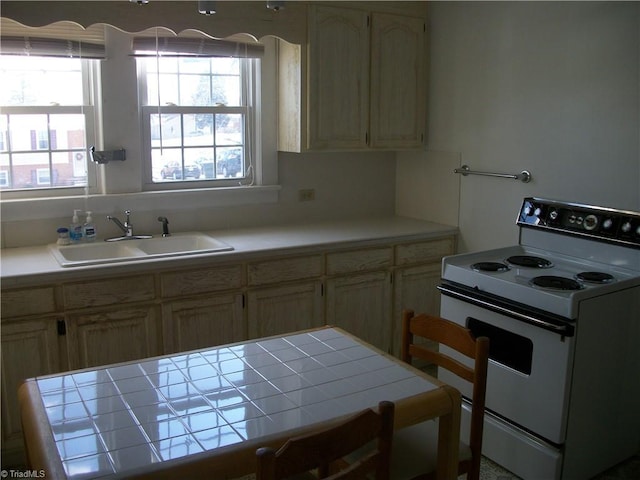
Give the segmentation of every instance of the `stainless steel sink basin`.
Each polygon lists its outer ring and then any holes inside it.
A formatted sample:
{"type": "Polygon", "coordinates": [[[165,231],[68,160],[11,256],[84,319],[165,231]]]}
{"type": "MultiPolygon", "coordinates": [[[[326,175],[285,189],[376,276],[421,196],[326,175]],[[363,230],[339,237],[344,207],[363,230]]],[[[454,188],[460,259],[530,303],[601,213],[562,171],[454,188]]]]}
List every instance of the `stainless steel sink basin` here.
{"type": "Polygon", "coordinates": [[[202,233],[195,232],[180,233],[167,237],[159,237],[148,239],[137,239],[118,242],[100,242],[66,246],[50,245],[50,251],[62,267],[70,267],[103,264],[132,261],[137,261],[162,257],[191,255],[233,250],[232,246],[202,233]]]}

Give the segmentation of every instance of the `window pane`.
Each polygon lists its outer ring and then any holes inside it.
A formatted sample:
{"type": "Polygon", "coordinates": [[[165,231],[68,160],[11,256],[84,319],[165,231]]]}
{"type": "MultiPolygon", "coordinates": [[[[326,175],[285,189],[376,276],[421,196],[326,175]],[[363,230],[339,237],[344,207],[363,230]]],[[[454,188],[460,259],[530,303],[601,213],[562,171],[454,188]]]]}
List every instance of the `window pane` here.
{"type": "Polygon", "coordinates": [[[162,150],[158,149],[152,149],[152,168],[154,181],[167,180],[180,180],[182,176],[182,153],[180,149],[175,149],[163,148],[162,150]]]}
{"type": "Polygon", "coordinates": [[[242,145],[244,137],[242,115],[236,114],[219,114],[215,116],[215,125],[216,145],[242,145]]]}
{"type": "Polygon", "coordinates": [[[163,115],[151,114],[151,143],[153,148],[180,146],[182,143],[182,119],[180,114],[161,114],[163,115]],[[159,119],[161,119],[162,123],[161,126],[159,119]]]}
{"type": "Polygon", "coordinates": [[[6,189],[10,187],[11,178],[10,175],[10,169],[9,156],[6,154],[0,154],[0,189],[6,189]]]}
{"type": "Polygon", "coordinates": [[[74,149],[85,149],[85,140],[86,136],[85,127],[85,120],[83,114],[70,114],[60,115],[52,114],[49,118],[49,125],[52,137],[51,142],[51,150],[74,149]]]}
{"type": "Polygon", "coordinates": [[[0,151],[4,152],[8,150],[8,145],[7,141],[8,137],[8,119],[7,115],[0,115],[0,151]]]}
{"type": "Polygon", "coordinates": [[[9,106],[47,106],[52,104],[69,105],[82,105],[83,99],[81,59],[36,57],[0,56],[0,84],[4,85],[0,91],[0,105],[9,106]]]}
{"type": "Polygon", "coordinates": [[[48,153],[34,153],[13,154],[12,159],[12,186],[14,189],[31,188],[36,188],[39,186],[37,180],[37,170],[43,168],[49,168],[49,157],[48,153]]]}
{"type": "Polygon", "coordinates": [[[182,75],[180,83],[180,90],[181,92],[180,105],[187,106],[201,106],[212,105],[211,98],[211,90],[210,81],[211,77],[207,75],[182,75]]]}
{"type": "Polygon", "coordinates": [[[77,151],[54,152],[52,156],[54,186],[62,187],[63,186],[82,186],[86,184],[87,180],[87,170],[86,151],[77,151]]]}
{"type": "Polygon", "coordinates": [[[212,145],[213,141],[213,137],[210,126],[203,123],[206,122],[207,118],[212,119],[214,115],[184,114],[183,119],[185,132],[184,145],[187,146],[203,146],[212,145]],[[205,128],[198,128],[199,125],[205,128]]]}
{"type": "Polygon", "coordinates": [[[47,114],[40,115],[9,115],[9,121],[11,148],[14,151],[19,151],[42,150],[48,148],[47,133],[47,114]]]}
{"type": "Polygon", "coordinates": [[[236,147],[229,148],[216,148],[216,174],[218,178],[229,178],[242,177],[244,172],[243,152],[242,148],[236,147]]]}

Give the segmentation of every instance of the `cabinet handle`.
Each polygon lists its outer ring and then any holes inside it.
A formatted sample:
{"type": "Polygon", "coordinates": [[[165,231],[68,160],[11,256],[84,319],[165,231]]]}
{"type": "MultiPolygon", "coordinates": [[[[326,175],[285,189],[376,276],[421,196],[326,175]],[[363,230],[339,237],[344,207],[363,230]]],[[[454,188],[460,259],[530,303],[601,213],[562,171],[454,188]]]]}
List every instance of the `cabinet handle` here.
{"type": "Polygon", "coordinates": [[[66,324],[64,320],[57,320],[57,333],[59,336],[63,336],[66,335],[66,324]]]}

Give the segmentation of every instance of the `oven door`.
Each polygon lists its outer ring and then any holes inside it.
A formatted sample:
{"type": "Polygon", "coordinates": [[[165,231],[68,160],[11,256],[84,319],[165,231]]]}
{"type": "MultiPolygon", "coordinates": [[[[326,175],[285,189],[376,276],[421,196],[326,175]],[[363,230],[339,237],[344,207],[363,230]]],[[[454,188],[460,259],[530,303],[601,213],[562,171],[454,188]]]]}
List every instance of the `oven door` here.
{"type": "MultiPolygon", "coordinates": [[[[456,288],[445,284],[439,287],[442,293],[441,304],[441,316],[471,329],[476,336],[487,336],[490,340],[490,359],[487,378],[486,408],[522,428],[555,444],[563,444],[565,437],[566,423],[571,375],[571,361],[574,343],[573,326],[568,324],[564,326],[554,318],[546,318],[537,314],[535,318],[522,309],[516,310],[508,302],[487,304],[486,299],[474,299],[472,289],[456,288]]],[[[439,372],[440,379],[460,390],[465,397],[471,398],[471,386],[465,381],[443,370],[439,372]]],[[[443,351],[465,363],[471,364],[471,360],[443,346],[443,351]]]]}

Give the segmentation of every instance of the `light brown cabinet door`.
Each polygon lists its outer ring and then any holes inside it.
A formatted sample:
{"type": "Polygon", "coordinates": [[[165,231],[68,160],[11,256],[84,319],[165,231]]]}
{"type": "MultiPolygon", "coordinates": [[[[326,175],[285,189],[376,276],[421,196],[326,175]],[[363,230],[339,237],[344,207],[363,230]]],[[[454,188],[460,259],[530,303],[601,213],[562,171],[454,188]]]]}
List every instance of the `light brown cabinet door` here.
{"type": "Polygon", "coordinates": [[[174,301],[163,306],[163,318],[166,343],[165,344],[165,353],[171,353],[192,350],[241,341],[246,338],[246,324],[244,320],[242,293],[231,293],[205,296],[199,299],[174,301]]]}
{"type": "Polygon", "coordinates": [[[418,313],[424,313],[439,316],[440,304],[440,293],[437,289],[441,278],[439,262],[431,264],[399,269],[394,273],[394,308],[393,317],[394,329],[392,339],[392,354],[400,357],[400,343],[402,330],[401,319],[401,313],[403,309],[411,309],[418,313]]]}
{"type": "Polygon", "coordinates": [[[323,318],[324,314],[322,294],[322,285],[320,281],[314,281],[294,285],[278,286],[252,290],[248,292],[248,322],[250,338],[258,338],[318,327],[323,325],[323,318]]]}
{"type": "Polygon", "coordinates": [[[367,149],[367,140],[369,116],[369,40],[368,13],[364,11],[324,6],[312,6],[310,10],[309,27],[308,82],[309,88],[307,112],[309,123],[308,149],[367,149]]]}
{"type": "Polygon", "coordinates": [[[58,345],[57,324],[57,317],[44,317],[32,320],[6,321],[3,318],[1,344],[2,400],[2,440],[3,452],[13,446],[19,449],[22,445],[20,414],[17,393],[19,386],[25,379],[37,376],[60,372],[60,357],[58,345]]]}
{"type": "Polygon", "coordinates": [[[384,351],[388,352],[391,346],[390,337],[392,332],[391,311],[391,274],[387,271],[381,271],[362,274],[331,278],[327,280],[326,304],[327,324],[334,325],[342,328],[384,351]]]}
{"type": "Polygon", "coordinates": [[[160,332],[160,307],[153,305],[147,306],[124,306],[116,310],[106,310],[102,312],[69,314],[67,318],[67,342],[69,358],[69,366],[73,369],[91,367],[133,360],[160,355],[162,351],[160,332]]]}
{"type": "Polygon", "coordinates": [[[371,133],[370,148],[419,148],[423,145],[426,119],[426,70],[425,23],[424,19],[388,14],[372,13],[371,50],[371,133]]]}

